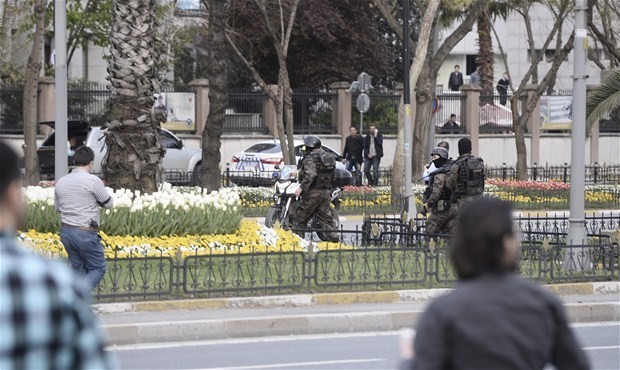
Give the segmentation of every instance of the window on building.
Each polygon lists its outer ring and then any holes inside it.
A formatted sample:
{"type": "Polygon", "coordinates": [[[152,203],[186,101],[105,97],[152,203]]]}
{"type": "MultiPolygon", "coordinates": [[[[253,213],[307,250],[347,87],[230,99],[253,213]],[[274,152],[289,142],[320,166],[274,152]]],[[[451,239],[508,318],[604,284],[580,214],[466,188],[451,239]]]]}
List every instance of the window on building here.
{"type": "Polygon", "coordinates": [[[477,55],[473,54],[475,55],[466,55],[466,66],[465,71],[465,75],[471,75],[475,70],[477,66],[477,55]]]}
{"type": "MultiPolygon", "coordinates": [[[[555,57],[556,51],[556,49],[546,49],[545,52],[544,58],[547,63],[553,63],[555,57]]],[[[567,55],[564,60],[565,62],[568,61],[568,55],[567,55]]]]}
{"type": "MultiPolygon", "coordinates": [[[[528,49],[528,62],[533,64],[534,60],[532,60],[532,56],[531,49],[528,49]]],[[[542,49],[535,49],[535,54],[537,57],[541,55],[542,51],[542,49]]]]}

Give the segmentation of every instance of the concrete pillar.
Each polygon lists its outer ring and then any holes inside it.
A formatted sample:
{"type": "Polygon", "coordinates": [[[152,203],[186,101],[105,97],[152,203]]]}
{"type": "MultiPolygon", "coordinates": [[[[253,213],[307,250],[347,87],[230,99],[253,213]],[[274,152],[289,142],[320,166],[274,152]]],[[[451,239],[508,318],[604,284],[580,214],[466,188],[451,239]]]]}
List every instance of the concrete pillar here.
{"type": "MultiPolygon", "coordinates": [[[[265,126],[268,130],[270,135],[277,139],[277,130],[276,115],[275,106],[273,102],[266,93],[264,98],[263,113],[263,122],[265,126]]],[[[268,87],[273,93],[277,95],[277,85],[268,85],[268,87]]]]}
{"type": "MultiPolygon", "coordinates": [[[[535,163],[540,165],[540,104],[538,103],[535,108],[530,117],[527,123],[527,127],[528,131],[531,135],[530,154],[530,163],[531,167],[535,163]]],[[[524,91],[527,96],[527,100],[528,102],[532,99],[536,89],[539,87],[535,84],[529,84],[524,87],[524,91]]]]}
{"type": "Polygon", "coordinates": [[[210,108],[209,93],[209,79],[197,79],[190,82],[189,86],[195,94],[195,118],[196,126],[195,124],[196,133],[201,134],[205,127],[208,117],[210,108]]]}
{"type": "MultiPolygon", "coordinates": [[[[599,122],[598,120],[591,126],[590,137],[590,164],[593,165],[599,161],[599,122]]],[[[592,91],[596,89],[597,85],[587,85],[586,90],[587,88],[587,95],[589,95],[592,91]]]]}
{"type": "MultiPolygon", "coordinates": [[[[53,77],[49,76],[44,76],[39,79],[38,107],[37,118],[38,122],[47,121],[55,121],[55,81],[53,77]]],[[[40,133],[47,135],[52,131],[48,126],[40,126],[40,133]]]]}
{"type": "Polygon", "coordinates": [[[479,155],[479,139],[480,117],[480,108],[479,104],[480,100],[480,94],[481,88],[478,86],[473,86],[469,84],[465,84],[460,87],[461,94],[464,96],[464,104],[461,104],[461,117],[464,122],[460,122],[465,128],[466,132],[469,136],[472,143],[472,155],[479,155]]]}
{"type": "MultiPolygon", "coordinates": [[[[352,101],[351,94],[347,91],[350,87],[350,82],[335,82],[330,85],[331,90],[335,93],[334,100],[332,104],[333,118],[332,120],[336,128],[335,132],[345,138],[348,134],[351,123],[352,101]]],[[[342,144],[344,147],[344,139],[342,144]]]]}

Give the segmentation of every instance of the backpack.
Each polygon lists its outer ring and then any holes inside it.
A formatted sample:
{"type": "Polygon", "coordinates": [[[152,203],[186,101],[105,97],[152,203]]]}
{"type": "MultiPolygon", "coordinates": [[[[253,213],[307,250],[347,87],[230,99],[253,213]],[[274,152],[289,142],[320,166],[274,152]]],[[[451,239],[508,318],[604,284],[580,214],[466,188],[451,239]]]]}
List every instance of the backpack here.
{"type": "Polygon", "coordinates": [[[327,151],[321,151],[321,153],[313,152],[312,156],[315,160],[317,164],[318,175],[314,182],[314,186],[321,189],[331,189],[332,179],[335,175],[336,163],[336,157],[334,154],[327,151]]]}
{"type": "Polygon", "coordinates": [[[457,161],[456,165],[458,166],[457,185],[457,189],[456,194],[458,198],[473,196],[481,196],[484,191],[485,176],[484,161],[479,157],[471,156],[457,161]]]}

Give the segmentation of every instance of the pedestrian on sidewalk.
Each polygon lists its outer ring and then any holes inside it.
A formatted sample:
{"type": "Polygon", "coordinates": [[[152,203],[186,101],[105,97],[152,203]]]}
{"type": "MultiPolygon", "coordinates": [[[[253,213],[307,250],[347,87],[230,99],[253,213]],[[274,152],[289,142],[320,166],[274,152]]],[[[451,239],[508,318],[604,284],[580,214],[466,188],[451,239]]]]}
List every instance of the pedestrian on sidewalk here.
{"type": "Polygon", "coordinates": [[[5,143],[0,140],[0,224],[0,369],[108,369],[116,367],[115,361],[104,350],[104,341],[91,311],[88,290],[64,264],[47,260],[24,249],[16,243],[17,230],[24,224],[25,209],[21,193],[22,189],[17,154],[5,143]]]}
{"type": "Polygon", "coordinates": [[[557,369],[589,369],[588,361],[567,322],[562,304],[559,299],[541,287],[518,277],[513,274],[517,267],[518,255],[518,236],[515,230],[509,203],[490,198],[482,198],[466,203],[462,209],[450,255],[460,282],[452,292],[435,300],[420,318],[414,343],[414,354],[413,369],[544,369],[550,362],[557,369]]]}
{"type": "Polygon", "coordinates": [[[355,186],[361,186],[362,181],[361,170],[361,166],[363,162],[363,157],[364,141],[361,135],[358,134],[356,127],[352,126],[350,128],[350,135],[346,139],[345,145],[343,153],[346,164],[346,169],[350,172],[354,172],[355,186]]]}
{"type": "Polygon", "coordinates": [[[368,186],[375,186],[379,185],[379,171],[380,161],[383,156],[383,136],[380,134],[378,129],[374,125],[370,127],[369,133],[364,140],[364,172],[368,180],[368,186]]]}
{"type": "Polygon", "coordinates": [[[112,208],[113,200],[99,177],[90,174],[93,167],[94,153],[91,148],[83,146],[75,150],[73,158],[75,167],[71,173],[58,180],[55,187],[55,198],[56,210],[60,212],[61,222],[60,237],[72,267],[79,274],[84,275],[90,289],[94,289],[103,278],[106,270],[105,256],[98,232],[100,223],[99,207],[112,208]]]}

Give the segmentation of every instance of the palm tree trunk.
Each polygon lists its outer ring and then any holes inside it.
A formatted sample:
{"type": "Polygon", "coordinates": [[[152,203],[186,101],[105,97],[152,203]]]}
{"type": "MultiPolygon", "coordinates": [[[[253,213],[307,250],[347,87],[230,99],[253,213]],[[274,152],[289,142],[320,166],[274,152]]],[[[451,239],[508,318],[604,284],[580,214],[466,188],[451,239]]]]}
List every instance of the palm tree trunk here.
{"type": "MultiPolygon", "coordinates": [[[[479,50],[477,58],[478,69],[481,79],[481,97],[489,97],[493,95],[494,89],[494,59],[491,34],[491,21],[486,11],[481,11],[477,19],[477,26],[479,50]]],[[[492,104],[493,102],[492,98],[488,98],[484,99],[481,99],[480,104],[482,105],[487,103],[492,104]]]]}
{"type": "Polygon", "coordinates": [[[161,162],[165,152],[158,139],[161,117],[153,110],[154,94],[159,93],[159,85],[156,79],[155,63],[153,50],[155,46],[155,0],[113,0],[112,27],[110,32],[111,52],[109,63],[110,97],[106,138],[107,152],[104,160],[103,171],[106,182],[112,188],[125,188],[150,193],[156,191],[162,179],[161,162]]]}
{"type": "Polygon", "coordinates": [[[209,94],[210,108],[205,130],[202,134],[203,157],[202,162],[202,185],[211,191],[219,189],[221,172],[219,167],[221,159],[221,137],[225,120],[225,111],[228,103],[227,94],[226,63],[227,58],[225,29],[227,0],[209,0],[209,31],[208,36],[209,52],[208,56],[209,64],[209,77],[210,85],[209,94]]]}
{"type": "Polygon", "coordinates": [[[42,65],[43,39],[45,30],[44,26],[45,20],[45,5],[43,0],[36,0],[34,4],[35,24],[35,32],[31,52],[29,57],[26,71],[23,98],[23,123],[25,146],[25,177],[24,181],[26,185],[38,185],[39,181],[39,166],[37,152],[36,136],[38,127],[37,124],[38,80],[42,65]]]}

